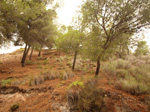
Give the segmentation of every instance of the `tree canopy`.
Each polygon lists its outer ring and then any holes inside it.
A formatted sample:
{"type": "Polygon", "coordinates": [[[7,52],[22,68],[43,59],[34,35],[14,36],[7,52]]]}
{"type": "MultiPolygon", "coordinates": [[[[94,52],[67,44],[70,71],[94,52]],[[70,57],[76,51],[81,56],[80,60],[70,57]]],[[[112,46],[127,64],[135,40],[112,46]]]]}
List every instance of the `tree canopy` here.
{"type": "Polygon", "coordinates": [[[136,56],[143,55],[145,55],[149,53],[150,51],[150,50],[147,44],[146,45],[146,41],[139,41],[137,45],[137,47],[134,53],[136,56]]]}
{"type": "MultiPolygon", "coordinates": [[[[95,42],[87,45],[91,46],[94,49],[95,53],[90,53],[95,57],[97,61],[97,65],[96,74],[100,73],[99,72],[100,66],[100,61],[103,56],[113,47],[120,41],[124,38],[123,34],[127,34],[132,35],[136,32],[142,27],[145,27],[149,25],[150,19],[150,1],[148,0],[86,0],[84,4],[83,3],[81,11],[83,19],[82,23],[88,32],[95,32],[94,35],[90,36],[91,35],[90,33],[89,38],[93,38],[95,42]]],[[[91,51],[90,49],[89,52],[91,51]]]]}

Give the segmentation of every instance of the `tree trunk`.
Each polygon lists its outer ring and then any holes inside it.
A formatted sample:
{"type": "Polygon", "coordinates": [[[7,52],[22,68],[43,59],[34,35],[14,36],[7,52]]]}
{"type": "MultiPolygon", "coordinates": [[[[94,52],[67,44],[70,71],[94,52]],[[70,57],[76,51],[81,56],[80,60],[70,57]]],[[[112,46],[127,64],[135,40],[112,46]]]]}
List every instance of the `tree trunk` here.
{"type": "Polygon", "coordinates": [[[31,60],[34,48],[33,46],[30,54],[29,59],[30,60],[31,60]]]}
{"type": "Polygon", "coordinates": [[[24,59],[27,48],[27,44],[26,43],[24,50],[23,56],[21,62],[22,63],[24,59]]]}
{"type": "Polygon", "coordinates": [[[95,76],[98,76],[100,68],[100,59],[98,59],[97,62],[97,66],[95,76]]]}
{"type": "Polygon", "coordinates": [[[128,47],[127,46],[128,55],[130,55],[130,51],[128,47]]]}
{"type": "Polygon", "coordinates": [[[41,54],[42,47],[41,45],[39,52],[38,57],[42,55],[41,54]]]}
{"type": "Polygon", "coordinates": [[[29,49],[27,49],[24,57],[22,63],[22,67],[25,67],[25,61],[29,51],[30,47],[29,45],[28,48],[29,49]]]}
{"type": "Polygon", "coordinates": [[[75,51],[73,63],[72,70],[74,71],[76,60],[77,55],[77,51],[75,51]]]}

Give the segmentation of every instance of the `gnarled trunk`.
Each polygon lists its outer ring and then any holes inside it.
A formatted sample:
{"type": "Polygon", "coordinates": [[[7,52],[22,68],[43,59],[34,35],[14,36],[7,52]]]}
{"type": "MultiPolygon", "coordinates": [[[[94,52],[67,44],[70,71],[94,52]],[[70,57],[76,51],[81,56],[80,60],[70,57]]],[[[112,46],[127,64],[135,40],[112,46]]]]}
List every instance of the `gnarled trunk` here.
{"type": "Polygon", "coordinates": [[[29,58],[29,60],[31,60],[34,48],[35,47],[32,47],[31,52],[29,58]]]}
{"type": "Polygon", "coordinates": [[[96,77],[99,73],[100,69],[100,59],[98,59],[97,62],[97,66],[95,75],[96,77]]]}
{"type": "Polygon", "coordinates": [[[25,67],[25,61],[29,51],[30,47],[29,45],[24,55],[22,62],[22,67],[25,67]]]}
{"type": "Polygon", "coordinates": [[[23,56],[21,62],[22,63],[24,59],[27,48],[27,44],[26,44],[24,49],[23,56]]]}
{"type": "Polygon", "coordinates": [[[74,71],[76,60],[77,55],[77,51],[75,51],[73,63],[72,70],[74,71]]]}

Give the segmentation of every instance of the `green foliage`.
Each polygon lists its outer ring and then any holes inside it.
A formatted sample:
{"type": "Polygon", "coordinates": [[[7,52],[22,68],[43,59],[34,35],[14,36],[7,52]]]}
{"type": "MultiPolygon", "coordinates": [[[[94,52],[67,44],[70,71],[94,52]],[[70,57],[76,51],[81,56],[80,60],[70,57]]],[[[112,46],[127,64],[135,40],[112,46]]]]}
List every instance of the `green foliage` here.
{"type": "Polygon", "coordinates": [[[66,63],[68,64],[67,65],[71,67],[72,66],[72,62],[70,61],[66,63]]]}
{"type": "Polygon", "coordinates": [[[101,69],[103,71],[101,72],[110,76],[112,75],[116,75],[116,68],[115,63],[108,63],[104,65],[103,65],[101,69]]]}
{"type": "Polygon", "coordinates": [[[79,50],[79,47],[81,43],[81,39],[83,38],[83,34],[78,31],[79,30],[69,30],[67,33],[57,39],[56,42],[57,49],[62,50],[64,52],[69,53],[73,51],[74,52],[79,50]]]}
{"type": "Polygon", "coordinates": [[[79,92],[79,98],[77,104],[77,108],[78,112],[105,112],[107,111],[106,102],[104,100],[104,96],[105,92],[101,89],[97,89],[96,86],[96,84],[91,80],[92,81],[88,81],[85,85],[83,89],[79,92]]]}
{"type": "Polygon", "coordinates": [[[40,64],[37,68],[38,69],[42,69],[43,68],[40,64]]]}
{"type": "Polygon", "coordinates": [[[49,64],[49,60],[44,60],[43,63],[44,65],[49,64]]]}
{"type": "Polygon", "coordinates": [[[150,64],[146,64],[146,62],[145,61],[149,59],[149,56],[139,57],[129,56],[131,57],[127,57],[126,60],[120,59],[114,60],[110,62],[105,62],[102,66],[102,73],[109,75],[111,83],[112,82],[113,82],[117,85],[115,86],[122,90],[123,90],[134,95],[146,94],[150,93],[150,64]],[[139,62],[139,64],[135,64],[138,62],[139,62]],[[117,79],[117,83],[115,83],[116,82],[116,78],[117,79]],[[144,62],[144,64],[141,63],[144,62]],[[113,77],[110,76],[114,75],[113,76],[113,77]]]}
{"type": "Polygon", "coordinates": [[[13,104],[10,108],[10,109],[12,112],[17,110],[19,107],[19,103],[15,104],[13,104]]]}
{"type": "Polygon", "coordinates": [[[119,69],[119,71],[118,69],[116,74],[118,78],[122,78],[123,80],[126,76],[130,75],[129,74],[128,70],[123,69],[119,69]]]}
{"type": "Polygon", "coordinates": [[[29,60],[24,63],[27,65],[31,65],[36,64],[32,61],[29,60]]]}
{"type": "Polygon", "coordinates": [[[124,70],[124,74],[122,78],[121,76],[122,80],[121,78],[118,82],[118,87],[119,87],[123,90],[132,94],[136,95],[148,93],[150,92],[150,82],[149,84],[150,80],[150,74],[149,76],[150,70],[150,66],[148,65],[140,67],[135,67],[131,72],[131,69],[128,73],[127,71],[125,72],[124,70]]]}
{"type": "Polygon", "coordinates": [[[127,61],[122,59],[118,59],[116,62],[117,64],[116,68],[119,69],[127,69],[131,68],[131,66],[130,62],[127,61]]]}
{"type": "Polygon", "coordinates": [[[36,58],[38,59],[36,60],[44,60],[46,58],[42,56],[40,56],[36,58]]]}
{"type": "Polygon", "coordinates": [[[62,81],[60,83],[55,86],[58,87],[62,86],[62,85],[66,82],[62,81]]]}
{"type": "Polygon", "coordinates": [[[29,81],[29,86],[33,86],[42,84],[44,81],[44,77],[40,76],[36,76],[38,77],[31,77],[29,81]]]}
{"type": "Polygon", "coordinates": [[[82,18],[82,25],[84,29],[84,30],[87,34],[86,38],[83,43],[83,53],[86,57],[91,59],[91,60],[99,62],[106,57],[111,56],[109,55],[116,52],[115,48],[116,49],[119,45],[124,44],[124,46],[128,47],[129,40],[135,32],[143,26],[148,26],[150,22],[148,19],[150,19],[150,16],[148,16],[144,15],[145,11],[150,15],[150,9],[149,4],[150,6],[150,1],[148,0],[133,0],[128,2],[120,0],[106,0],[101,1],[97,0],[88,0],[83,3],[83,4],[81,8],[82,18]],[[134,18],[137,17],[136,19],[134,18]]]}
{"type": "Polygon", "coordinates": [[[11,84],[12,80],[13,79],[8,79],[6,80],[2,80],[1,83],[2,86],[6,86],[7,84],[11,84]]]}
{"type": "Polygon", "coordinates": [[[19,51],[19,52],[23,52],[24,50],[24,48],[20,48],[19,51]]]}
{"type": "Polygon", "coordinates": [[[83,82],[77,80],[77,81],[74,82],[68,86],[68,90],[69,89],[73,87],[79,87],[84,88],[83,82]]]}
{"type": "Polygon", "coordinates": [[[56,7],[58,7],[58,4],[56,4],[57,6],[54,5],[52,1],[54,0],[17,0],[13,1],[9,0],[10,1],[5,0],[1,0],[3,1],[0,1],[1,6],[0,9],[0,44],[4,43],[5,41],[12,40],[16,46],[17,45],[23,44],[23,42],[32,45],[35,43],[39,43],[41,45],[49,47],[52,47],[57,33],[57,29],[55,23],[54,25],[54,20],[56,17],[56,7]],[[46,7],[47,3],[53,5],[54,6],[47,10],[46,7]],[[14,34],[17,35],[15,41],[13,38],[14,34]],[[46,2],[49,1],[51,2],[46,2]]]}
{"type": "Polygon", "coordinates": [[[136,49],[134,54],[137,56],[142,55],[147,55],[150,51],[148,45],[147,46],[146,41],[139,41],[137,47],[137,49],[136,49]]]}

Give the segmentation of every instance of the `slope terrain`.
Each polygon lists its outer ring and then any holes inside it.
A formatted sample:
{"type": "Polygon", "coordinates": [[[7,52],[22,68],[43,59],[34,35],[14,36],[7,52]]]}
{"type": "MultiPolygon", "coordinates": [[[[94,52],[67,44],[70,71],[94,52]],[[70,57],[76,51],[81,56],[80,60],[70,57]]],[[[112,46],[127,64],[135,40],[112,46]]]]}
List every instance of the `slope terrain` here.
{"type": "MultiPolygon", "coordinates": [[[[26,66],[22,68],[20,63],[23,52],[24,51],[18,50],[12,53],[0,55],[0,84],[1,82],[0,89],[0,112],[7,112],[11,111],[22,112],[70,112],[70,106],[67,101],[67,94],[69,87],[73,82],[80,81],[86,82],[86,81],[94,78],[95,63],[88,60],[77,59],[76,68],[74,72],[72,72],[71,67],[73,56],[69,54],[69,56],[57,51],[53,50],[51,51],[45,50],[42,52],[42,56],[38,57],[38,52],[34,51],[31,62],[29,61],[27,56],[26,66]]],[[[107,108],[107,112],[149,112],[150,110],[149,104],[150,100],[150,95],[142,95],[136,96],[118,89],[114,84],[109,82],[109,76],[101,73],[97,78],[97,88],[101,88],[105,93],[104,98],[106,102],[107,108]]]]}

